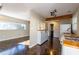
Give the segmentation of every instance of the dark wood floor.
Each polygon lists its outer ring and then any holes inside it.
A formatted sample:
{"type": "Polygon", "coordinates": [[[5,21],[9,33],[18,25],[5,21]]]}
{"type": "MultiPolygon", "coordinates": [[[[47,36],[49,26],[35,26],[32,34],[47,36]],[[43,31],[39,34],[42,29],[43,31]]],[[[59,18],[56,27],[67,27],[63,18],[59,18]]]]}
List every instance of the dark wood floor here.
{"type": "Polygon", "coordinates": [[[52,49],[50,46],[50,40],[47,41],[41,45],[37,45],[30,49],[29,50],[28,46],[20,44],[17,43],[25,41],[29,38],[24,37],[26,38],[19,38],[17,39],[4,41],[0,42],[0,54],[3,55],[51,55],[49,54],[54,55],[60,55],[61,53],[61,47],[60,42],[58,38],[54,38],[53,40],[52,49]]]}
{"type": "Polygon", "coordinates": [[[58,38],[54,38],[53,40],[52,49],[50,45],[50,40],[46,41],[45,43],[41,45],[37,45],[30,49],[28,52],[29,55],[61,55],[61,47],[60,42],[58,38]]]}
{"type": "Polygon", "coordinates": [[[21,38],[11,39],[11,40],[0,41],[0,54],[3,54],[3,55],[10,54],[10,55],[13,54],[13,52],[16,52],[14,54],[16,54],[17,51],[19,51],[22,48],[23,49],[25,50],[27,46],[25,46],[20,44],[17,44],[21,42],[28,40],[29,39],[29,37],[21,37],[21,38]],[[18,47],[21,47],[21,48],[18,47]],[[15,51],[14,50],[15,50],[15,51]]]}

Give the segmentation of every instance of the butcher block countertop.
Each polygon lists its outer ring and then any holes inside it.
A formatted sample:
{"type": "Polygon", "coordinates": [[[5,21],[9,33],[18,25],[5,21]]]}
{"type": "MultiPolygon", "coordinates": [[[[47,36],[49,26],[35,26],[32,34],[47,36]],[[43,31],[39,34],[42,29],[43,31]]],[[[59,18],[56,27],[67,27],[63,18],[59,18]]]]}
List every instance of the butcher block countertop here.
{"type": "Polygon", "coordinates": [[[64,40],[63,42],[64,46],[67,46],[75,48],[79,48],[79,42],[72,40],[64,40]]]}
{"type": "Polygon", "coordinates": [[[78,48],[79,50],[79,35],[73,34],[64,34],[65,38],[65,40],[63,40],[64,47],[65,46],[70,46],[68,47],[78,48]]]}

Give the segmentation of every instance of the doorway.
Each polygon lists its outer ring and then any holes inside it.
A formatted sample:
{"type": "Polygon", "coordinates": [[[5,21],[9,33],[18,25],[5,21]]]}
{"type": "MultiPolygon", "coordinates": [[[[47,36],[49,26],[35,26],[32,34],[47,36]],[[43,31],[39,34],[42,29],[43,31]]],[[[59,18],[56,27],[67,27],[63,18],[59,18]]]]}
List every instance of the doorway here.
{"type": "Polygon", "coordinates": [[[50,32],[49,39],[50,47],[52,50],[53,46],[53,42],[54,32],[54,24],[50,24],[50,32]]]}

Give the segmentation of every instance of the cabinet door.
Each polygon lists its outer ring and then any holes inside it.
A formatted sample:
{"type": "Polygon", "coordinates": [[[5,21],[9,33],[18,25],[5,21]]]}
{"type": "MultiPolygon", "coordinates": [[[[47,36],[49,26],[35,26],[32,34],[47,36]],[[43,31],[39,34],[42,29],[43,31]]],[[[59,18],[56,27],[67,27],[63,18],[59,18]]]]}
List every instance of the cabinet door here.
{"type": "Polygon", "coordinates": [[[60,54],[65,55],[79,55],[79,49],[78,49],[74,47],[74,48],[66,46],[62,46],[62,53],[60,54]]]}

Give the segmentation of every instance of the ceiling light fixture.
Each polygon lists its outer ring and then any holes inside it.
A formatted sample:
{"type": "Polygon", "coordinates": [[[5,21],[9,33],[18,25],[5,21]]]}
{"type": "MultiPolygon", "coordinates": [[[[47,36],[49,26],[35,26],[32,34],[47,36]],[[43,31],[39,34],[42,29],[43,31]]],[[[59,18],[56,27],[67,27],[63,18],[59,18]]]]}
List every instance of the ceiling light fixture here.
{"type": "Polygon", "coordinates": [[[56,9],[51,12],[50,11],[50,15],[56,17],[56,14],[57,10],[56,9]]]}

